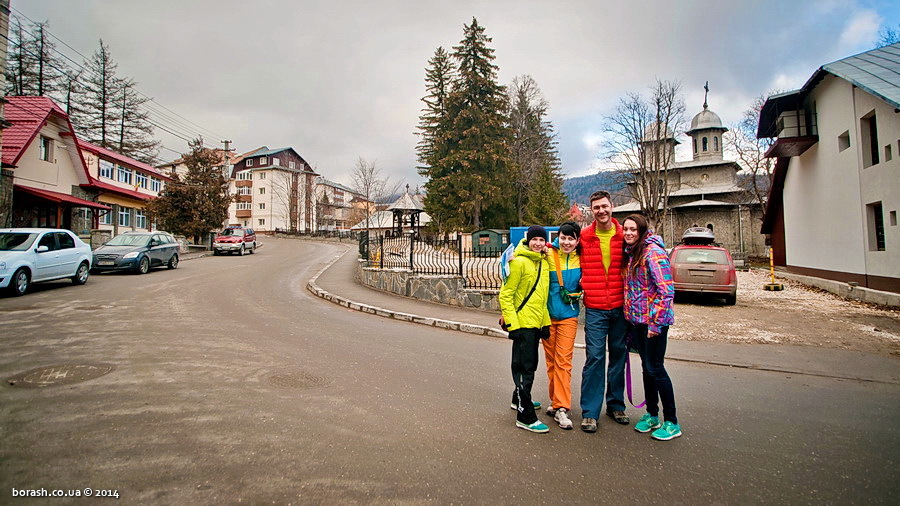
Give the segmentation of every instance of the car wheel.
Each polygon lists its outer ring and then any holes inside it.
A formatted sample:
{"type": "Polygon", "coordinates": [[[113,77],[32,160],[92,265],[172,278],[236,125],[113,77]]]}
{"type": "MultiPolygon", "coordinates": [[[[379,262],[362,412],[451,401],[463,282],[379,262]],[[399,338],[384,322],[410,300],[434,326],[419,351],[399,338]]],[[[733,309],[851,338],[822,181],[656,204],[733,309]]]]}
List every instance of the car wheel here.
{"type": "Polygon", "coordinates": [[[725,298],[725,304],[728,305],[735,305],[736,303],[736,295],[726,295],[725,298]]]}
{"type": "Polygon", "coordinates": [[[177,254],[174,254],[170,259],[167,265],[169,269],[176,269],[178,266],[179,262],[179,258],[177,254]]]}
{"type": "Polygon", "coordinates": [[[14,274],[9,286],[11,291],[14,296],[21,296],[26,293],[30,285],[30,273],[24,268],[19,268],[14,274]]]}
{"type": "Polygon", "coordinates": [[[254,242],[249,252],[250,254],[254,254],[255,252],[256,247],[256,243],[254,242]]]}
{"type": "Polygon", "coordinates": [[[214,249],[213,251],[213,255],[215,256],[219,256],[220,254],[220,252],[219,251],[214,249]]]}
{"type": "Polygon", "coordinates": [[[244,256],[246,252],[245,247],[243,244],[241,246],[238,254],[241,256],[244,256]]]}
{"type": "Polygon", "coordinates": [[[83,285],[87,282],[89,275],[89,267],[87,262],[82,262],[79,266],[75,274],[71,279],[72,283],[75,285],[83,285]]]}
{"type": "Polygon", "coordinates": [[[148,257],[145,256],[141,258],[137,270],[137,274],[145,274],[149,271],[150,267],[150,262],[148,257]]]}

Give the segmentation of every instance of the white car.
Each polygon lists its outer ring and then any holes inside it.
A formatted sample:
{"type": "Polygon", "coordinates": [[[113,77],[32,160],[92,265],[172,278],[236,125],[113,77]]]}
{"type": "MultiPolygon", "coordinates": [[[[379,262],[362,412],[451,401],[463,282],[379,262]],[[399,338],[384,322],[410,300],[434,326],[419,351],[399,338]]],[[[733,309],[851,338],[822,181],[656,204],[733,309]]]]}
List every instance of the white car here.
{"type": "Polygon", "coordinates": [[[83,285],[87,281],[91,267],[92,255],[91,247],[82,241],[71,231],[59,229],[29,228],[9,228],[0,230],[0,289],[9,288],[13,295],[25,295],[31,283],[68,278],[76,285],[83,285]]]}

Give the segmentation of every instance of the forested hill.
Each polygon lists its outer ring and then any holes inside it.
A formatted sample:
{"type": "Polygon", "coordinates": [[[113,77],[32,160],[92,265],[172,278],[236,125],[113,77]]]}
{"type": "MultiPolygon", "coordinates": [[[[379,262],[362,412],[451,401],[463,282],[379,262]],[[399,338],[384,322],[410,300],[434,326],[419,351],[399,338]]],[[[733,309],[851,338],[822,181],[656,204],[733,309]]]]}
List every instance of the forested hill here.
{"type": "Polygon", "coordinates": [[[622,180],[622,174],[618,171],[603,171],[595,174],[580,177],[568,178],[564,180],[562,190],[568,199],[570,204],[575,202],[583,204],[588,204],[590,195],[595,191],[600,190],[605,190],[614,193],[620,193],[624,192],[625,184],[622,180]]]}

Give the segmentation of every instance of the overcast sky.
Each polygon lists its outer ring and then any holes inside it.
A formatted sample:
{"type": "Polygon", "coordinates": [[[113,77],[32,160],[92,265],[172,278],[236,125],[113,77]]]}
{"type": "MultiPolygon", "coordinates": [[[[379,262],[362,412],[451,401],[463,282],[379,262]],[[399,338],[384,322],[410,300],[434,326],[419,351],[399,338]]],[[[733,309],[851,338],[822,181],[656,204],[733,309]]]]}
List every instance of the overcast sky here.
{"type": "MultiPolygon", "coordinates": [[[[83,55],[92,55],[102,37],[119,65],[118,74],[135,78],[142,93],[200,127],[208,145],[229,138],[239,153],[260,147],[294,147],[322,176],[347,184],[358,156],[374,162],[390,178],[419,185],[415,158],[416,130],[424,93],[424,69],[438,45],[449,49],[461,40],[463,27],[476,17],[493,41],[501,84],[509,84],[517,75],[529,74],[537,81],[550,105],[550,119],[556,127],[564,172],[571,177],[596,171],[603,116],[610,114],[619,98],[629,91],[646,92],[656,78],[681,81],[689,117],[702,109],[704,81],[710,81],[709,107],[728,125],[737,122],[754,97],[773,89],[798,89],[820,65],[873,48],[881,26],[898,27],[900,2],[851,0],[661,1],[532,1],[528,0],[442,1],[176,0],[11,0],[12,14],[49,22],[50,32],[83,55]]],[[[166,147],[159,156],[169,161],[187,149],[185,141],[157,132],[166,147]]],[[[72,51],[58,43],[56,48],[81,61],[72,51]]]]}

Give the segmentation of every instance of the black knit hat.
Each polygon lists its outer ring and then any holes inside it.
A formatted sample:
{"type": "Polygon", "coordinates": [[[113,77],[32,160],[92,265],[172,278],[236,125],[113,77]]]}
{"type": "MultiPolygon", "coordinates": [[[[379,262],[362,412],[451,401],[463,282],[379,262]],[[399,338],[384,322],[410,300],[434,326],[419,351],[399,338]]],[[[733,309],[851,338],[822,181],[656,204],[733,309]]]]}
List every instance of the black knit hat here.
{"type": "Polygon", "coordinates": [[[537,237],[541,237],[547,240],[547,233],[544,227],[536,225],[533,225],[528,228],[526,235],[526,242],[530,242],[530,240],[537,237]]]}

